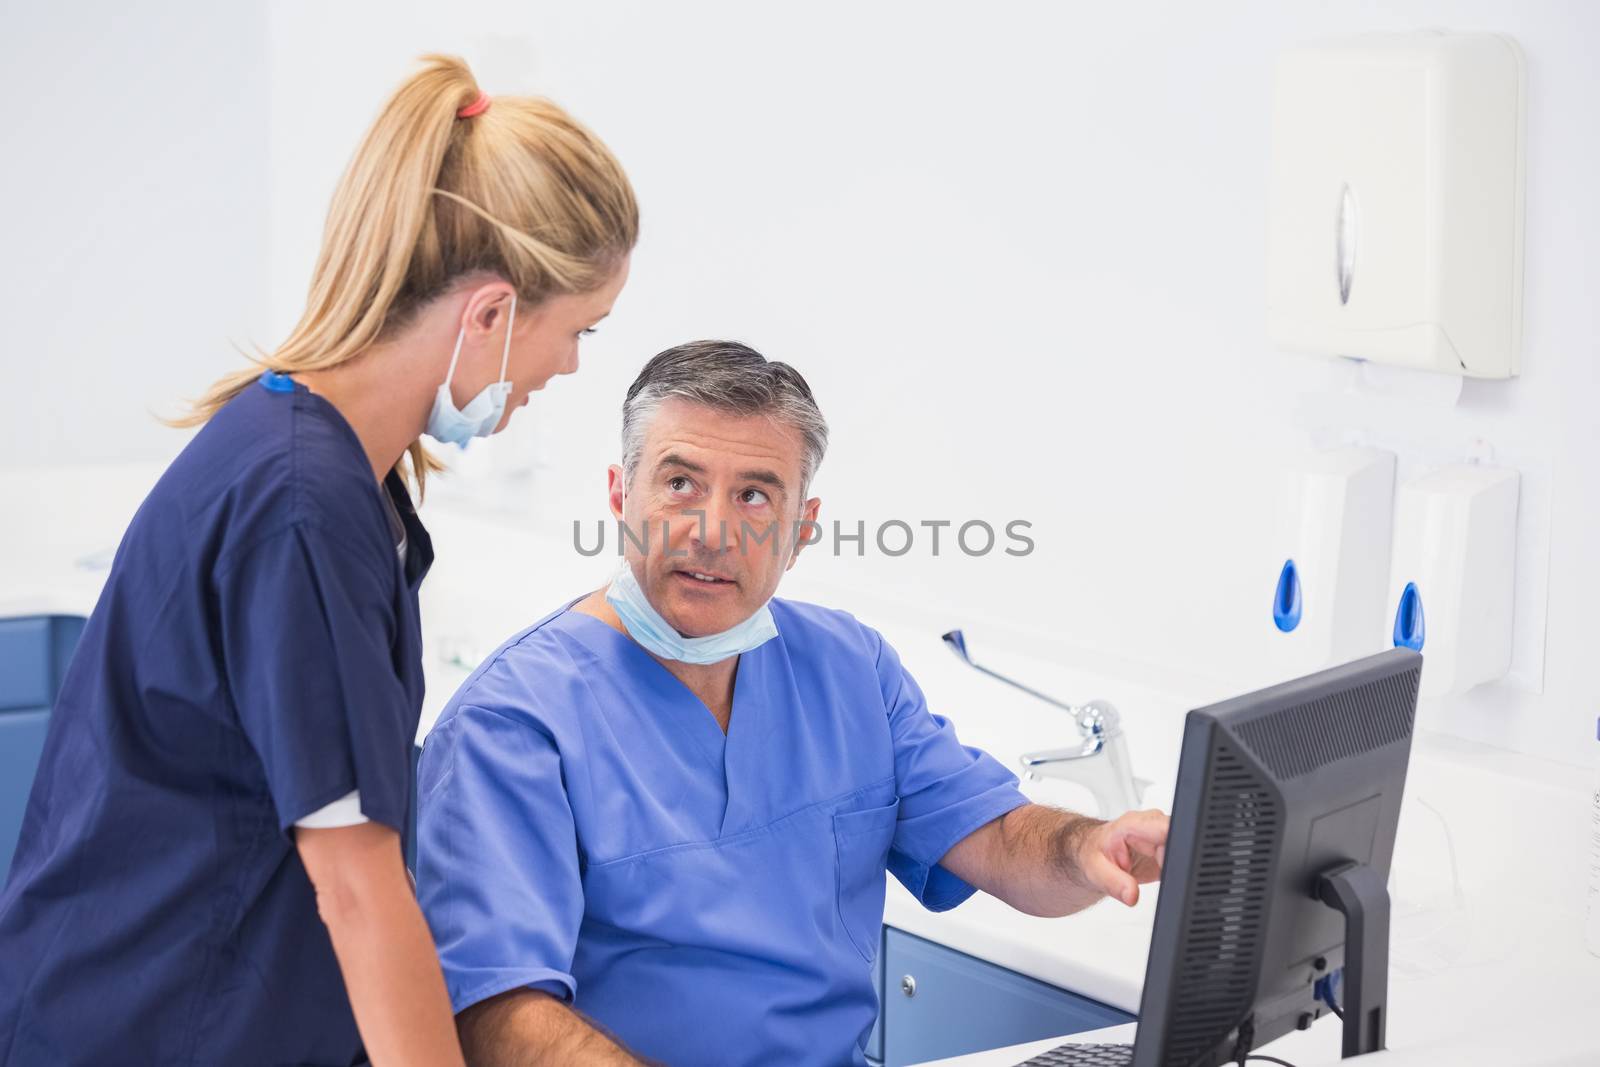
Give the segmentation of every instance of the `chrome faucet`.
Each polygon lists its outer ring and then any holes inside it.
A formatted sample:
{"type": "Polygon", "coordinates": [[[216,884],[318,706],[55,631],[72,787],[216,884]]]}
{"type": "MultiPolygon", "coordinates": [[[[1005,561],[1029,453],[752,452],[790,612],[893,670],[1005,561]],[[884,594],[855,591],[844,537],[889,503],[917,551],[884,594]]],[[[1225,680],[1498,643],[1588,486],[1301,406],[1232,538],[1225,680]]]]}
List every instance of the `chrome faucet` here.
{"type": "Polygon", "coordinates": [[[1134,777],[1118,710],[1106,701],[1094,700],[1078,705],[1056,699],[976,662],[969,653],[961,630],[953,630],[942,635],[944,642],[969,666],[1073,716],[1080,741],[1067,747],[1025,753],[1019,758],[1025,774],[1031,781],[1052,778],[1074,782],[1089,789],[1099,808],[1098,817],[1110,819],[1139,806],[1147,781],[1134,777]]]}

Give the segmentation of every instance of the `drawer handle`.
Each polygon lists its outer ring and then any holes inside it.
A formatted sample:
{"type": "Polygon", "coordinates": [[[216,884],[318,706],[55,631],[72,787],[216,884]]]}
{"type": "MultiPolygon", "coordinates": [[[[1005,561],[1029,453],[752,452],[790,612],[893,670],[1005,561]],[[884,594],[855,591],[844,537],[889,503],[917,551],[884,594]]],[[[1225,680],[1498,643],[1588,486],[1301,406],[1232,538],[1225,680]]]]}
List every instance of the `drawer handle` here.
{"type": "Polygon", "coordinates": [[[901,992],[908,998],[916,996],[917,983],[914,976],[907,974],[902,977],[900,984],[901,992]]]}

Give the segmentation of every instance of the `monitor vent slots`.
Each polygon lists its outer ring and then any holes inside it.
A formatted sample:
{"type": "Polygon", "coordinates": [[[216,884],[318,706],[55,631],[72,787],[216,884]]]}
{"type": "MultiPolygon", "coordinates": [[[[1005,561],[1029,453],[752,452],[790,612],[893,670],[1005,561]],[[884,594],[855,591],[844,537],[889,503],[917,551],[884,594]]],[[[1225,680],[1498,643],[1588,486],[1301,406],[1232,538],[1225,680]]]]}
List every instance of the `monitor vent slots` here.
{"type": "Polygon", "coordinates": [[[1220,739],[1212,753],[1213,772],[1202,815],[1189,933],[1176,978],[1183,995],[1176,999],[1164,1064],[1185,1067],[1214,1049],[1217,1034],[1241,1023],[1251,1010],[1262,952],[1265,924],[1259,921],[1269,899],[1275,839],[1281,830],[1281,814],[1275,793],[1229,743],[1220,739]]]}
{"type": "Polygon", "coordinates": [[[1379,679],[1352,690],[1282,710],[1238,725],[1234,730],[1250,751],[1280,779],[1292,779],[1316,768],[1397,742],[1411,734],[1419,672],[1414,670],[1379,679]]]}

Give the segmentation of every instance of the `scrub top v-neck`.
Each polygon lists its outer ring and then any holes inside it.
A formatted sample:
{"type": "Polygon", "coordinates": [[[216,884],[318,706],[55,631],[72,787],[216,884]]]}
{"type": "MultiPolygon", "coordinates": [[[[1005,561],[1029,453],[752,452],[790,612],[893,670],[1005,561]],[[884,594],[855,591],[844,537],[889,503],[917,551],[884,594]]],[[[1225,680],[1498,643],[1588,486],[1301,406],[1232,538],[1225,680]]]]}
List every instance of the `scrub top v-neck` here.
{"type": "Polygon", "coordinates": [[[455,1010],[524,986],[564,998],[648,1059],[677,1064],[860,1064],[877,1007],[873,978],[888,870],[930,909],[953,907],[974,890],[937,864],[951,846],[979,827],[1025,802],[1013,775],[986,754],[961,746],[948,722],[929,711],[920,691],[882,637],[843,612],[774,599],[777,637],[740,656],[727,735],[701,700],[631,639],[598,619],[570,610],[559,611],[506,643],[457,693],[426,741],[419,771],[418,885],[455,1010]]]}
{"type": "Polygon", "coordinates": [[[0,1065],[285,1063],[346,1065],[360,1058],[360,1042],[333,949],[291,836],[295,822],[356,791],[365,817],[400,830],[408,807],[410,751],[424,695],[417,590],[432,561],[432,546],[397,475],[377,483],[359,439],[333,406],[285,376],[267,374],[224,406],[175,460],[133,518],[62,685],[9,879],[0,899],[0,1065]],[[389,505],[403,526],[404,554],[397,553],[389,505]]]}
{"type": "Polygon", "coordinates": [[[709,837],[722,837],[741,828],[760,815],[751,811],[756,783],[747,783],[742,776],[767,709],[755,695],[761,691],[764,658],[754,652],[743,655],[736,666],[731,716],[725,733],[709,708],[680,680],[635,642],[596,618],[575,611],[562,621],[600,656],[608,658],[636,680],[639,693],[647,698],[651,725],[665,725],[659,741],[673,750],[664,766],[671,767],[677,785],[693,791],[683,795],[685,809],[699,816],[699,826],[709,837]]]}

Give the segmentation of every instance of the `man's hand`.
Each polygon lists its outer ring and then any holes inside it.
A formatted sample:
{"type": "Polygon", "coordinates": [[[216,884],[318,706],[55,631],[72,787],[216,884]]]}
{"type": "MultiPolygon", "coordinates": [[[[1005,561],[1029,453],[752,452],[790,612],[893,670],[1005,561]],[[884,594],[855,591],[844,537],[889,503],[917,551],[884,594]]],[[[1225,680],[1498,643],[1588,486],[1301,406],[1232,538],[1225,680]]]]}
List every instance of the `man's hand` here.
{"type": "Polygon", "coordinates": [[[1108,895],[1130,906],[1138,902],[1138,885],[1159,879],[1165,848],[1169,817],[1155,810],[1130,812],[1109,823],[1041,805],[1026,804],[981,827],[950,849],[940,864],[960,878],[1028,914],[1050,917],[1064,916],[1088,907],[1108,895]]]}
{"type": "Polygon", "coordinates": [[[1130,811],[1109,822],[1096,822],[1077,837],[1076,848],[1072,863],[1086,887],[1112,897],[1131,907],[1138,902],[1139,885],[1158,881],[1163,867],[1169,820],[1166,814],[1157,810],[1130,811]]]}

